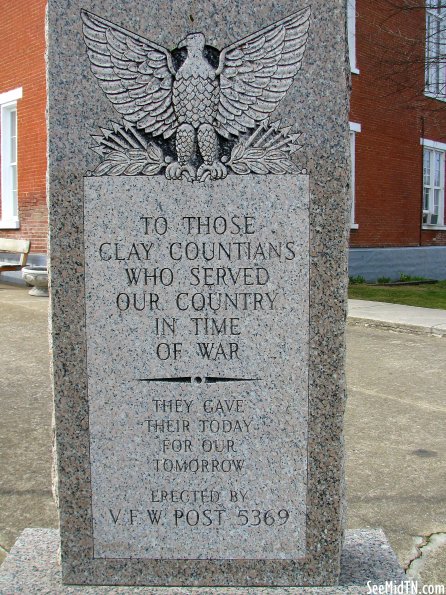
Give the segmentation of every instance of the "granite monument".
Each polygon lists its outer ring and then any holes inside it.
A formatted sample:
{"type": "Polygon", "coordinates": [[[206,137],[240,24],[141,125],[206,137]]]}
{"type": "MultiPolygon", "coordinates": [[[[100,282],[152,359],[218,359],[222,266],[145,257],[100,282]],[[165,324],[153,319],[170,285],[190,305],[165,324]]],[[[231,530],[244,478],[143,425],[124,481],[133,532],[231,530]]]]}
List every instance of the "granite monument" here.
{"type": "Polygon", "coordinates": [[[49,178],[52,341],[62,568],[64,583],[107,585],[328,585],[338,583],[343,535],[343,487],[344,331],[346,311],[346,257],[349,201],[348,96],[344,2],[338,0],[207,2],[111,0],[48,0],[49,178]]]}

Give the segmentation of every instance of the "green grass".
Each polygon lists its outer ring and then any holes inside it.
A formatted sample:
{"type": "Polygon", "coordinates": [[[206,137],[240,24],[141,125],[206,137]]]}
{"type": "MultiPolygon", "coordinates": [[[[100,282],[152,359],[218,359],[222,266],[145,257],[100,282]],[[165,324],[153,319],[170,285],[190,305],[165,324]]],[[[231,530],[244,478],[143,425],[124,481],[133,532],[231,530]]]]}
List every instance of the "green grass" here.
{"type": "Polygon", "coordinates": [[[446,309],[446,280],[433,284],[412,285],[400,286],[391,286],[387,287],[362,284],[349,285],[349,298],[392,303],[436,309],[446,309]]]}

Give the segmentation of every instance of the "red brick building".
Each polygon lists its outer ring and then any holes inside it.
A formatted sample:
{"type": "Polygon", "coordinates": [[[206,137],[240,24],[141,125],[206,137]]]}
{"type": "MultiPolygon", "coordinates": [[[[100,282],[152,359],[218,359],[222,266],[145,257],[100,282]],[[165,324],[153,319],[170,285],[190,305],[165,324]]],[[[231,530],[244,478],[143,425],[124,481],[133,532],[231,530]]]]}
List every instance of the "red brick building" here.
{"type": "MultiPolygon", "coordinates": [[[[396,277],[400,272],[446,278],[445,160],[446,148],[446,11],[439,0],[428,0],[427,5],[421,0],[349,0],[349,42],[352,71],[351,125],[354,196],[351,231],[350,275],[363,274],[368,280],[383,275],[396,277]]],[[[0,0],[2,31],[0,38],[0,111],[1,185],[0,236],[31,239],[32,245],[31,263],[41,264],[45,261],[47,225],[45,178],[46,174],[45,79],[45,0],[0,0]]]]}
{"type": "Polygon", "coordinates": [[[0,10],[2,17],[0,41],[0,97],[1,187],[0,236],[31,239],[35,263],[43,262],[46,250],[47,230],[46,179],[46,122],[45,118],[46,100],[45,55],[45,0],[0,0],[0,10]]]}
{"type": "Polygon", "coordinates": [[[350,58],[352,70],[351,122],[355,123],[356,132],[352,131],[355,170],[354,210],[350,240],[350,274],[362,274],[369,280],[382,275],[398,277],[401,272],[446,279],[445,167],[446,135],[446,10],[440,0],[373,0],[349,0],[350,58]]]}

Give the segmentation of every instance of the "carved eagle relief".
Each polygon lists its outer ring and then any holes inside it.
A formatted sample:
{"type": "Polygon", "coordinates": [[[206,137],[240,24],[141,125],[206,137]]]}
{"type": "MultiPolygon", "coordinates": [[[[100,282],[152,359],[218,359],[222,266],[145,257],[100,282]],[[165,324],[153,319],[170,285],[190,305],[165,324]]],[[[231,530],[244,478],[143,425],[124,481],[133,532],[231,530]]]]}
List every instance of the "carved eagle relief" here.
{"type": "MultiPolygon", "coordinates": [[[[123,117],[125,124],[121,137],[132,136],[134,152],[145,147],[153,163],[160,154],[159,145],[144,144],[140,131],[154,139],[173,139],[176,158],[159,162],[159,168],[166,167],[165,175],[169,179],[185,178],[191,180],[219,179],[227,176],[227,167],[220,157],[220,144],[223,139],[233,140],[255,131],[228,163],[235,173],[279,173],[281,160],[285,164],[287,155],[297,148],[294,142],[297,135],[288,135],[290,127],[281,130],[279,122],[269,124],[269,117],[286,94],[301,66],[307,41],[310,19],[309,6],[230,45],[220,52],[206,45],[204,33],[190,33],[176,47],[187,51],[181,64],[174,53],[159,45],[89,12],[82,10],[83,30],[92,72],[114,107],[123,117]],[[257,155],[259,165],[251,167],[240,160],[241,150],[245,151],[245,160],[257,155]],[[214,66],[209,59],[211,50],[218,59],[214,66]],[[267,165],[277,160],[275,167],[267,165]],[[259,151],[263,147],[262,159],[259,151]],[[249,144],[251,152],[246,153],[249,144]]],[[[121,144],[115,134],[115,144],[121,144]]],[[[152,166],[145,173],[155,171],[152,166]]],[[[108,140],[109,149],[114,144],[108,140]]]]}

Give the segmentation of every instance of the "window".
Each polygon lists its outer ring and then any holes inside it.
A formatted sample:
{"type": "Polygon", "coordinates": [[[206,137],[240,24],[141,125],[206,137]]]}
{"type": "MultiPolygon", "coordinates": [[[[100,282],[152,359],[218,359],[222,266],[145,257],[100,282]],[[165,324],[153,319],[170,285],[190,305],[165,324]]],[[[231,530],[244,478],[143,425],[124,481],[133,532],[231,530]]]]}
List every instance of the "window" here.
{"type": "Polygon", "coordinates": [[[17,99],[20,99],[23,93],[21,88],[0,95],[0,131],[1,143],[0,147],[1,171],[1,207],[0,228],[7,229],[19,228],[18,203],[17,149],[17,99]]]}
{"type": "Polygon", "coordinates": [[[356,0],[347,0],[347,15],[348,37],[349,55],[351,72],[355,74],[359,74],[359,71],[356,66],[356,0]]]}
{"type": "Polygon", "coordinates": [[[423,226],[431,228],[432,226],[439,227],[444,227],[445,187],[444,183],[445,177],[445,160],[446,144],[422,139],[423,149],[423,215],[422,220],[423,226]]]}
{"type": "Polygon", "coordinates": [[[356,133],[361,132],[361,125],[357,123],[350,122],[350,141],[351,163],[351,187],[352,203],[350,225],[350,229],[358,229],[359,225],[355,221],[355,155],[356,151],[355,147],[356,141],[356,133]]]}
{"type": "Polygon", "coordinates": [[[425,79],[426,77],[425,90],[426,94],[441,100],[446,100],[446,5],[445,0],[427,0],[426,5],[426,56],[425,79]]]}

